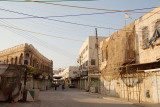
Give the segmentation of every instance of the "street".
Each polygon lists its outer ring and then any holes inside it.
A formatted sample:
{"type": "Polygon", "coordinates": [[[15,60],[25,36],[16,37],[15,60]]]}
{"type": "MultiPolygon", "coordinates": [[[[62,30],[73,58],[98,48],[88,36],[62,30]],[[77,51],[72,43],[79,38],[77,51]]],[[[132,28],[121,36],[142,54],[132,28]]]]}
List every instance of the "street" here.
{"type": "Polygon", "coordinates": [[[110,98],[104,99],[98,96],[91,93],[91,94],[75,88],[67,88],[63,91],[60,86],[59,88],[58,86],[57,90],[54,90],[54,88],[51,89],[46,91],[40,91],[40,101],[34,102],[16,103],[12,104],[12,103],[1,102],[0,105],[0,107],[137,107],[136,105],[132,105],[132,103],[127,103],[129,102],[115,100],[112,98],[110,98]]]}

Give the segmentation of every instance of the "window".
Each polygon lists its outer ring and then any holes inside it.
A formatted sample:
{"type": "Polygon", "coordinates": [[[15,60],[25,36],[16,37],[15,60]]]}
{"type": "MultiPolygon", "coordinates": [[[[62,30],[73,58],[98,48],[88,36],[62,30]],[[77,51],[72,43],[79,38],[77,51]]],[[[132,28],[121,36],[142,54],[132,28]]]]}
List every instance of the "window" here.
{"type": "Polygon", "coordinates": [[[29,58],[29,53],[26,53],[26,58],[29,58]]]}
{"type": "Polygon", "coordinates": [[[149,32],[148,27],[144,27],[142,30],[142,45],[146,47],[146,46],[149,41],[149,32]]]}
{"type": "Polygon", "coordinates": [[[27,65],[28,65],[28,60],[24,60],[24,64],[27,65]]]}
{"type": "Polygon", "coordinates": [[[13,58],[11,58],[11,64],[13,64],[13,58]]]}
{"type": "Polygon", "coordinates": [[[91,65],[95,65],[95,59],[91,59],[91,65]]]}
{"type": "Polygon", "coordinates": [[[17,56],[15,59],[15,64],[17,64],[17,56]]]}

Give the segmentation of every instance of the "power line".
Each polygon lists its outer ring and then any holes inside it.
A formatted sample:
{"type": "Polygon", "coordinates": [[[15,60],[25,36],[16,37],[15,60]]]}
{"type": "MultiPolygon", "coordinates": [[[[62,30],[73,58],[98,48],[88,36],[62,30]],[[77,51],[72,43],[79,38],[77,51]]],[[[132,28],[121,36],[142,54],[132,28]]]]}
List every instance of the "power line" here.
{"type": "MultiPolygon", "coordinates": [[[[66,51],[56,47],[57,46],[54,46],[50,44],[49,43],[39,39],[40,38],[35,37],[35,35],[29,34],[23,31],[19,31],[18,29],[18,31],[14,29],[8,29],[7,27],[7,30],[11,31],[23,37],[24,38],[25,38],[37,43],[38,44],[47,49],[51,49],[50,50],[59,54],[63,54],[62,55],[71,59],[73,59],[73,57],[74,55],[66,51]]],[[[6,22],[4,22],[0,20],[2,22],[8,26],[11,26],[11,24],[7,24],[9,23],[5,21],[6,22]]],[[[12,27],[16,27],[14,26],[12,24],[12,27]]]]}
{"type": "Polygon", "coordinates": [[[79,42],[83,42],[85,41],[78,40],[67,38],[55,36],[41,33],[36,32],[28,30],[26,30],[15,27],[4,25],[0,25],[0,26],[12,29],[14,29],[27,32],[40,35],[54,37],[56,38],[70,40],[79,42]]]}
{"type": "MultiPolygon", "coordinates": [[[[102,10],[107,11],[118,12],[127,13],[125,12],[136,13],[154,13],[156,12],[139,12],[127,10],[123,11],[124,10],[117,10],[103,9],[94,8],[84,7],[79,6],[67,5],[59,4],[55,3],[51,3],[38,1],[28,0],[32,2],[33,2],[46,4],[55,5],[67,7],[79,8],[93,10],[102,10]]],[[[158,14],[160,14],[160,13],[155,13],[158,14]]]]}
{"type": "MultiPolygon", "coordinates": [[[[83,0],[47,0],[45,1],[39,0],[36,1],[43,2],[56,2],[69,1],[85,1],[83,0]]],[[[32,1],[26,0],[0,0],[3,1],[16,2],[30,2],[32,1]]],[[[87,1],[95,1],[93,0],[84,0],[87,1]]]]}
{"type": "MultiPolygon", "coordinates": [[[[55,16],[47,16],[43,17],[45,16],[40,16],[28,17],[24,17],[18,18],[20,17],[16,18],[0,18],[1,19],[23,19],[36,18],[50,18],[57,17],[55,18],[64,17],[71,17],[84,16],[97,15],[105,14],[110,13],[118,13],[116,12],[103,12],[101,13],[95,13],[81,14],[69,15],[55,16]]],[[[127,10],[125,11],[130,11],[141,10],[152,9],[157,7],[152,7],[150,8],[145,8],[139,9],[127,10]]],[[[4,11],[6,11],[5,9],[4,11]]],[[[2,8],[2,10],[3,10],[3,9],[2,8]]]]}
{"type": "MultiPolygon", "coordinates": [[[[65,23],[70,24],[82,26],[95,28],[108,29],[115,30],[119,30],[121,29],[109,28],[100,26],[90,25],[77,23],[73,22],[63,21],[55,19],[46,18],[40,17],[43,19],[52,20],[53,21],[65,23]]],[[[0,10],[6,11],[9,12],[18,14],[23,15],[34,17],[39,17],[41,16],[37,16],[24,13],[14,11],[6,9],[4,9],[0,8],[0,10]]]]}
{"type": "MultiPolygon", "coordinates": [[[[127,31],[125,30],[114,28],[109,27],[97,26],[93,25],[83,24],[73,22],[63,21],[55,19],[49,19],[51,18],[37,16],[24,13],[10,10],[1,8],[0,9],[1,10],[9,12],[18,14],[27,16],[32,17],[40,17],[40,18],[49,20],[59,22],[70,24],[82,26],[96,28],[105,29],[112,30],[116,30],[116,31],[118,30],[127,31]]],[[[154,12],[154,14],[158,13],[159,12],[154,12]]],[[[126,30],[129,31],[133,31],[131,30],[126,30]]],[[[142,31],[138,31],[136,32],[140,32],[142,31]]]]}

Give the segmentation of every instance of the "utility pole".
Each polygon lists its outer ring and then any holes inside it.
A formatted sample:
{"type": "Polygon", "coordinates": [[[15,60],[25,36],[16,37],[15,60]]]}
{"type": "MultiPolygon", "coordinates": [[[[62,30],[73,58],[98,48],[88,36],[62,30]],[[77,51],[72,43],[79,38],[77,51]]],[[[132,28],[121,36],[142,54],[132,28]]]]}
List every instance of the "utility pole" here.
{"type": "Polygon", "coordinates": [[[98,40],[97,28],[95,28],[96,36],[96,43],[97,53],[97,57],[98,69],[98,74],[99,72],[99,51],[98,47],[99,49],[98,40]]]}
{"type": "Polygon", "coordinates": [[[100,80],[99,73],[100,75],[99,64],[99,48],[98,39],[97,28],[95,28],[96,36],[96,41],[97,53],[97,59],[98,67],[97,65],[98,69],[97,67],[98,73],[98,84],[97,88],[99,89],[97,91],[99,94],[100,90],[100,80]]]}

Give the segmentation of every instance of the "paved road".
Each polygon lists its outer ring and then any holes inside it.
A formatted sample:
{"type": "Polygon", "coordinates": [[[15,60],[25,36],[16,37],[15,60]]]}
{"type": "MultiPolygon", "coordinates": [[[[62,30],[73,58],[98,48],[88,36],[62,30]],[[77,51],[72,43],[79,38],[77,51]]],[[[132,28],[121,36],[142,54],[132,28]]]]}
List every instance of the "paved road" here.
{"type": "Polygon", "coordinates": [[[103,99],[98,97],[98,96],[90,94],[87,92],[82,91],[78,89],[70,89],[68,88],[63,91],[62,91],[60,87],[55,91],[54,89],[51,89],[47,91],[41,91],[40,94],[40,101],[35,102],[19,103],[12,104],[10,103],[0,103],[0,107],[138,107],[135,105],[133,105],[130,103],[125,102],[112,99],[112,98],[103,99]]]}

